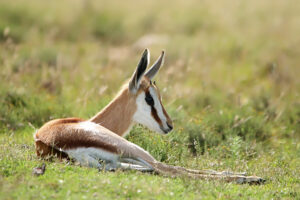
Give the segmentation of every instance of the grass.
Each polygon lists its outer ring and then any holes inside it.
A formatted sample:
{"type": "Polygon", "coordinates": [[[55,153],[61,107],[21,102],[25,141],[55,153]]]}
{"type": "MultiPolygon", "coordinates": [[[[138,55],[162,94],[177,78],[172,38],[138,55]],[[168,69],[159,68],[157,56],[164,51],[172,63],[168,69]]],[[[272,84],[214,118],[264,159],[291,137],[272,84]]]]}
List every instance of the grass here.
{"type": "Polygon", "coordinates": [[[200,1],[195,0],[164,2],[159,1],[143,2],[132,0],[126,2],[96,1],[51,1],[46,4],[35,0],[17,0],[9,2],[0,2],[0,193],[0,199],[46,199],[50,198],[67,199],[230,199],[300,199],[300,103],[299,99],[300,83],[300,62],[298,5],[296,0],[264,2],[256,0],[249,2],[226,1],[222,2],[200,1]],[[42,161],[34,153],[33,132],[47,121],[56,118],[75,116],[85,118],[91,117],[110,101],[123,82],[131,76],[142,51],[146,47],[151,50],[153,61],[164,48],[167,54],[165,63],[156,80],[164,99],[164,104],[175,124],[175,131],[164,137],[137,125],[126,138],[143,147],[157,159],[169,164],[201,169],[243,171],[266,178],[267,184],[259,186],[239,185],[222,182],[165,177],[131,171],[127,172],[103,172],[56,160],[42,161]],[[46,162],[46,174],[38,177],[32,175],[32,169],[46,162]]]}

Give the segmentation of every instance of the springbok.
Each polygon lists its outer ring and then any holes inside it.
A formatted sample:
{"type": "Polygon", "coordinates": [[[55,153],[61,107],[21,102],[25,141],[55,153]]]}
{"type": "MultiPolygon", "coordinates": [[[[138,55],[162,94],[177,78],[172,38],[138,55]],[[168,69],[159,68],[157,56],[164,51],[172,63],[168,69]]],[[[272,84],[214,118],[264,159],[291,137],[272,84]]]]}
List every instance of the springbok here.
{"type": "Polygon", "coordinates": [[[243,173],[223,172],[218,172],[211,170],[196,170],[175,166],[167,165],[158,161],[150,155],[147,151],[123,138],[129,131],[134,123],[139,123],[154,131],[164,134],[166,134],[173,129],[172,121],[163,107],[159,90],[152,80],[162,65],[164,57],[164,51],[149,70],[145,72],[149,62],[149,51],[145,49],[135,71],[128,83],[124,85],[116,97],[101,111],[89,120],[85,120],[78,118],[69,118],[52,120],[41,127],[34,135],[36,152],[39,157],[46,157],[50,155],[55,155],[61,158],[63,157],[75,159],[80,165],[112,171],[118,169],[129,169],[138,170],[144,172],[154,172],[165,175],[174,176],[186,176],[195,178],[212,179],[218,179],[230,182],[245,183],[260,183],[264,181],[262,178],[254,176],[247,176],[243,173]]]}

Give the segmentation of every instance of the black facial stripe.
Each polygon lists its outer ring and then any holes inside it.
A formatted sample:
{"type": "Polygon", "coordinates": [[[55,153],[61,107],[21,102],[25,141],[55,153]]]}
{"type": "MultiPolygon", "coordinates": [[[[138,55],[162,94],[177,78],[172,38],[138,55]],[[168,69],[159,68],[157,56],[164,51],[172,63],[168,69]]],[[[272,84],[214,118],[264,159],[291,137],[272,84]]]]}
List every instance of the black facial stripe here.
{"type": "Polygon", "coordinates": [[[148,90],[146,92],[145,99],[146,103],[150,106],[153,107],[154,106],[154,102],[153,98],[148,90]]]}
{"type": "Polygon", "coordinates": [[[160,126],[162,126],[162,124],[161,119],[160,119],[154,106],[151,106],[151,114],[153,118],[157,121],[160,126]]]}
{"type": "Polygon", "coordinates": [[[149,90],[148,88],[145,92],[146,98],[145,96],[145,100],[147,103],[151,108],[151,114],[152,116],[159,125],[162,126],[162,122],[157,113],[157,111],[154,106],[154,101],[149,91],[149,90]]]}

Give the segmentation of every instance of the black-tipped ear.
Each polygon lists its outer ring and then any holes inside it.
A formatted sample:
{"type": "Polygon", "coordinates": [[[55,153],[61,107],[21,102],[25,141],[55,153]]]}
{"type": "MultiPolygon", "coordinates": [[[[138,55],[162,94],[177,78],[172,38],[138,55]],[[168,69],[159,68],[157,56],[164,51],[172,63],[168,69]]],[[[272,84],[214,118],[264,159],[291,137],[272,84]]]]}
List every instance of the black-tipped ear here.
{"type": "Polygon", "coordinates": [[[139,88],[140,86],[140,82],[142,78],[149,63],[149,61],[150,53],[148,49],[145,49],[140,60],[134,73],[130,81],[129,82],[129,90],[133,93],[135,94],[139,88]]]}
{"type": "Polygon", "coordinates": [[[163,63],[164,59],[164,52],[163,50],[160,56],[157,60],[150,68],[145,74],[145,76],[149,78],[151,81],[155,75],[156,75],[163,63]]]}

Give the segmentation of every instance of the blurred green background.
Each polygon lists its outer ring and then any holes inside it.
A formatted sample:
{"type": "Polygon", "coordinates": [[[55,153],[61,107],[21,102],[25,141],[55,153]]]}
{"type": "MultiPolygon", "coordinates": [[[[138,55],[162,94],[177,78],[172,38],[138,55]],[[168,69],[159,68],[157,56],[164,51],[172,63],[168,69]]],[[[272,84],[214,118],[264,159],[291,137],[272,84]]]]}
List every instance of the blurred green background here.
{"type": "MultiPolygon", "coordinates": [[[[0,1],[0,167],[1,171],[0,180],[1,192],[9,198],[18,198],[21,193],[26,198],[41,198],[33,194],[42,187],[48,188],[45,197],[51,197],[53,190],[59,190],[54,197],[67,198],[67,190],[74,191],[72,186],[50,188],[46,185],[57,181],[57,177],[51,173],[48,180],[35,179],[31,177],[31,168],[41,162],[34,154],[32,132],[50,119],[74,116],[88,119],[106,105],[117,92],[120,87],[132,74],[144,48],[150,48],[152,63],[158,56],[163,48],[166,52],[165,65],[155,79],[161,91],[165,106],[175,122],[175,130],[166,137],[153,133],[140,126],[135,126],[127,139],[140,145],[161,161],[195,168],[232,169],[239,171],[249,171],[261,176],[265,175],[271,181],[254,196],[260,198],[299,198],[300,116],[300,13],[300,5],[297,0],[251,1],[242,1],[232,0],[215,2],[206,0],[142,1],[135,0],[121,1],[62,0],[58,1],[24,0],[0,1]],[[43,186],[28,188],[31,182],[35,186],[37,182],[43,186]],[[22,176],[23,184],[15,185],[22,176]],[[287,191],[280,190],[288,185],[287,191]]],[[[128,196],[122,194],[117,197],[136,198],[146,198],[154,192],[157,198],[178,197],[226,198],[251,197],[252,193],[245,187],[229,186],[228,193],[224,191],[224,184],[177,179],[169,179],[175,185],[169,188],[156,183],[158,188],[164,188],[165,193],[158,192],[154,186],[153,191],[133,192],[128,196]],[[208,194],[199,189],[199,184],[207,190],[208,194]]],[[[119,179],[118,173],[107,176],[92,171],[92,176],[98,176],[112,180],[128,182],[130,178],[137,176],[145,178],[147,182],[152,180],[152,176],[130,173],[119,179]]],[[[54,172],[66,166],[56,161],[48,163],[54,172]]],[[[112,183],[112,188],[106,188],[108,198],[114,198],[115,187],[112,183]]],[[[70,169],[71,176],[76,176],[78,170],[86,171],[91,169],[79,169],[75,166],[70,169]]],[[[79,191],[73,198],[82,198],[81,185],[79,191]]],[[[89,179],[81,184],[93,184],[89,179]]],[[[129,187],[135,187],[141,184],[136,182],[129,187]]],[[[65,174],[64,179],[70,178],[70,174],[65,174]]]]}

